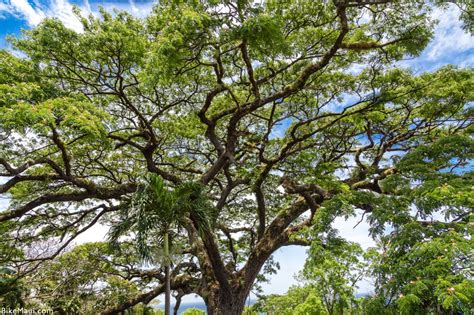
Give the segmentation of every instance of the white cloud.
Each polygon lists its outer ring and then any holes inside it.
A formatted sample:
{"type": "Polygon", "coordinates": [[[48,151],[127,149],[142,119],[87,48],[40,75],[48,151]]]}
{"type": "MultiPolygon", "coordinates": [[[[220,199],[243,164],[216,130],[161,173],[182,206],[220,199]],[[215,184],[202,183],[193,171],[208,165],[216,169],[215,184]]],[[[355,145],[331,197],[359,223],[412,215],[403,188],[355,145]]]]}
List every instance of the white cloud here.
{"type": "MultiPolygon", "coordinates": [[[[295,277],[303,268],[307,256],[306,252],[307,248],[298,246],[289,246],[280,249],[274,253],[274,259],[280,263],[280,270],[275,274],[270,277],[271,281],[262,285],[265,294],[284,294],[290,286],[299,284],[295,277]]],[[[364,250],[375,246],[375,242],[369,235],[369,225],[364,219],[358,224],[361,218],[361,212],[357,216],[346,219],[342,218],[337,218],[332,225],[339,230],[339,235],[349,241],[359,243],[364,250]]],[[[373,291],[373,285],[370,279],[364,279],[358,283],[358,293],[363,294],[368,293],[373,291]]]]}
{"type": "Polygon", "coordinates": [[[7,6],[10,12],[14,13],[16,16],[24,18],[27,22],[29,26],[34,26],[40,23],[43,18],[45,18],[45,13],[40,10],[35,8],[26,0],[11,0],[7,6]]]}
{"type": "Polygon", "coordinates": [[[365,219],[360,221],[362,219],[361,214],[357,215],[358,216],[348,218],[347,220],[341,217],[336,218],[333,224],[333,227],[338,229],[340,236],[344,238],[349,241],[359,243],[362,248],[365,249],[375,246],[375,242],[369,235],[369,230],[370,226],[365,219]]]}
{"type": "Polygon", "coordinates": [[[144,18],[149,15],[152,11],[153,6],[156,4],[156,0],[155,1],[139,2],[138,3],[133,0],[129,0],[128,2],[121,2],[101,3],[99,4],[102,6],[109,12],[113,11],[114,9],[123,10],[128,12],[134,16],[140,18],[144,18]]]}
{"type": "Polygon", "coordinates": [[[73,13],[71,4],[66,0],[51,0],[44,8],[40,3],[36,2],[31,3],[27,0],[11,0],[8,2],[0,5],[0,15],[5,14],[9,14],[14,16],[27,22],[28,26],[33,27],[39,24],[45,17],[53,17],[58,19],[63,22],[65,26],[77,31],[82,31],[82,26],[80,22],[73,13]]]}
{"type": "Polygon", "coordinates": [[[57,18],[64,23],[65,26],[74,30],[78,31],[82,31],[83,29],[82,25],[78,18],[75,15],[72,10],[72,5],[66,0],[53,0],[50,5],[48,9],[47,15],[57,18]]]}
{"type": "Polygon", "coordinates": [[[461,61],[460,60],[459,66],[462,67],[470,67],[474,66],[474,54],[471,54],[465,58],[461,61]]]}
{"type": "Polygon", "coordinates": [[[129,4],[133,13],[136,14],[140,11],[139,10],[135,4],[134,0],[129,0],[129,4]]]}
{"type": "MultiPolygon", "coordinates": [[[[83,28],[79,20],[74,14],[72,10],[72,4],[67,0],[50,0],[46,3],[42,3],[35,0],[8,0],[0,4],[0,19],[6,18],[8,15],[12,15],[18,19],[25,20],[29,27],[33,27],[39,24],[44,18],[49,17],[57,18],[67,27],[76,31],[81,32],[83,28]]],[[[137,17],[142,18],[146,16],[150,13],[155,2],[154,1],[139,3],[131,0],[127,3],[113,2],[109,3],[95,2],[90,3],[89,0],[83,0],[83,3],[79,7],[84,16],[91,14],[98,15],[98,6],[101,5],[108,11],[112,11],[115,9],[127,11],[137,17]]]]}
{"type": "Polygon", "coordinates": [[[14,13],[11,7],[5,3],[1,2],[0,5],[0,20],[3,19],[5,19],[7,15],[14,15],[14,13]]]}
{"type": "Polygon", "coordinates": [[[294,278],[303,268],[307,256],[306,252],[307,248],[298,246],[287,246],[289,247],[284,247],[276,251],[273,255],[275,261],[279,262],[280,268],[276,274],[270,276],[270,282],[261,284],[265,294],[283,294],[288,291],[288,288],[293,285],[297,285],[298,281],[294,278]]]}
{"type": "Polygon", "coordinates": [[[0,212],[4,211],[8,208],[9,204],[9,199],[10,198],[6,197],[0,195],[0,212]]]}
{"type": "Polygon", "coordinates": [[[106,240],[106,234],[108,233],[109,227],[106,226],[102,224],[98,223],[93,226],[77,237],[74,241],[74,243],[78,245],[81,244],[91,242],[101,242],[106,240]]]}
{"type": "Polygon", "coordinates": [[[447,9],[443,10],[439,8],[435,9],[432,14],[433,18],[439,21],[439,24],[436,26],[434,40],[429,45],[427,49],[428,51],[428,60],[436,60],[441,59],[444,57],[448,57],[452,54],[459,54],[474,48],[474,37],[462,29],[462,23],[459,19],[460,11],[455,5],[450,5],[447,9]]]}
{"type": "Polygon", "coordinates": [[[92,13],[92,11],[90,3],[88,0],[84,0],[84,8],[81,8],[81,10],[83,13],[84,14],[88,14],[92,13]]]}

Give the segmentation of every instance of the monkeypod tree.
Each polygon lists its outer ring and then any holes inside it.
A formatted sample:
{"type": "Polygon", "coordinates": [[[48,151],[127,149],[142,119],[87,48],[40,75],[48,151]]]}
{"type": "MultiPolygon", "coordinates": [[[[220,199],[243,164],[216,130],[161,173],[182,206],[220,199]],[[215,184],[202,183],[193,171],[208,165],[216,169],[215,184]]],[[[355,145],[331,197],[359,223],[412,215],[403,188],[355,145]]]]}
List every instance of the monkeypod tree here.
{"type": "MultiPolygon", "coordinates": [[[[383,234],[387,225],[420,221],[442,212],[444,221],[466,221],[472,199],[472,175],[466,166],[472,159],[473,69],[458,69],[448,66],[431,73],[416,74],[394,67],[399,60],[418,55],[429,42],[434,25],[428,12],[438,3],[427,1],[363,1],[337,0],[265,2],[243,1],[160,1],[146,19],[138,19],[125,12],[101,12],[101,16],[81,17],[83,31],[70,30],[57,20],[47,19],[11,42],[22,58],[5,51],[0,52],[0,174],[6,181],[0,187],[0,192],[12,199],[8,209],[0,213],[0,220],[7,228],[1,237],[2,246],[20,250],[36,241],[54,239],[59,245],[54,251],[21,260],[2,256],[1,265],[22,263],[22,274],[34,272],[46,259],[55,257],[81,234],[98,224],[112,227],[120,225],[135,193],[143,187],[142,177],[151,172],[160,177],[171,192],[186,184],[199,189],[199,194],[189,194],[189,208],[182,213],[180,228],[171,226],[174,242],[181,244],[180,258],[171,275],[170,287],[177,295],[196,294],[203,298],[210,314],[241,314],[249,291],[275,251],[289,245],[309,246],[312,241],[327,242],[333,219],[365,211],[374,234],[383,234]],[[200,197],[210,202],[213,224],[197,215],[200,197]]],[[[112,314],[164,293],[163,270],[157,261],[157,271],[153,276],[160,284],[140,286],[142,293],[103,311],[112,314]]],[[[134,241],[137,234],[131,230],[123,245],[134,241]]],[[[152,233],[141,241],[157,244],[152,233]]]]}

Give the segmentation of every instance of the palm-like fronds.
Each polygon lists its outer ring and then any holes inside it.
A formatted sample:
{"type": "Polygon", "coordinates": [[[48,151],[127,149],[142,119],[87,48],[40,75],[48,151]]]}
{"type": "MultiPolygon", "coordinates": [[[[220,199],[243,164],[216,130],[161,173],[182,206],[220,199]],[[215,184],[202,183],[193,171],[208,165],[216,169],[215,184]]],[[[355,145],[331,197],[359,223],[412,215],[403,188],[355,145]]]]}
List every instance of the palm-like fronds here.
{"type": "Polygon", "coordinates": [[[136,192],[129,204],[122,212],[122,221],[111,228],[108,237],[112,244],[118,245],[119,238],[132,232],[136,234],[136,250],[144,261],[153,261],[153,254],[159,252],[158,248],[154,249],[154,244],[161,244],[163,249],[162,262],[164,267],[165,277],[165,313],[170,314],[170,299],[171,294],[170,281],[170,268],[171,262],[169,246],[170,229],[174,227],[179,228],[184,225],[187,217],[191,218],[198,227],[200,233],[210,230],[217,218],[213,207],[206,197],[202,185],[195,183],[184,183],[172,190],[166,187],[163,179],[155,174],[150,174],[142,187],[136,192]]]}
{"type": "Polygon", "coordinates": [[[155,174],[149,174],[141,187],[132,198],[127,207],[122,210],[121,217],[122,221],[111,227],[108,234],[108,238],[111,243],[117,245],[120,237],[134,233],[137,251],[143,260],[148,261],[153,260],[154,248],[163,244],[163,236],[174,228],[179,228],[183,226],[186,218],[191,215],[194,220],[197,224],[200,232],[212,229],[213,225],[216,220],[216,212],[204,193],[202,184],[189,182],[181,184],[173,190],[167,188],[163,179],[159,176],[155,174]]]}
{"type": "Polygon", "coordinates": [[[191,215],[196,222],[200,231],[208,230],[212,230],[217,219],[217,213],[216,209],[209,201],[203,190],[203,186],[198,183],[189,182],[181,185],[176,189],[175,194],[178,196],[177,201],[177,206],[185,211],[185,213],[191,215]]]}

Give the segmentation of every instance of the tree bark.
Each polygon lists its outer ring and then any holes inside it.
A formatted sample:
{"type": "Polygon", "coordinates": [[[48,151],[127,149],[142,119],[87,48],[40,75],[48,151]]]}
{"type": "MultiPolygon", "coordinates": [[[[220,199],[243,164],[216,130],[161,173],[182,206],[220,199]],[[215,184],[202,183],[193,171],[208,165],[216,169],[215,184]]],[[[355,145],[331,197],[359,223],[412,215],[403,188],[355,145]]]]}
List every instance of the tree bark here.
{"type": "Polygon", "coordinates": [[[169,239],[169,235],[167,231],[164,236],[164,242],[165,274],[165,315],[170,315],[170,304],[171,293],[170,272],[170,266],[169,239]]]}
{"type": "Polygon", "coordinates": [[[246,296],[240,292],[233,294],[229,296],[220,294],[219,290],[217,289],[208,296],[205,300],[208,314],[211,315],[242,315],[245,306],[246,296]]]}

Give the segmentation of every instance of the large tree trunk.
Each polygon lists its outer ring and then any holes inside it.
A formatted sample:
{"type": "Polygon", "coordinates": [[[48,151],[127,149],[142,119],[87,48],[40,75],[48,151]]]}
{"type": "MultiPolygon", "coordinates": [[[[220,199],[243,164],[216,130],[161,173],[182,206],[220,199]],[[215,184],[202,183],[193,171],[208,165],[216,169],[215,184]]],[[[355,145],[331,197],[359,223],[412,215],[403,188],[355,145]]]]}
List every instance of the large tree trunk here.
{"type": "Polygon", "coordinates": [[[262,267],[265,261],[262,256],[262,259],[254,261],[252,268],[247,269],[247,273],[242,273],[239,275],[234,274],[231,281],[231,285],[232,290],[230,294],[226,294],[221,290],[217,281],[211,283],[208,287],[206,293],[202,295],[204,298],[209,315],[242,315],[248,295],[254,283],[256,278],[262,267]]]}
{"type": "Polygon", "coordinates": [[[246,298],[246,296],[240,293],[234,294],[231,296],[223,296],[221,293],[220,295],[218,290],[214,290],[216,291],[212,293],[205,299],[207,310],[209,315],[241,315],[244,309],[246,298]]]}
{"type": "Polygon", "coordinates": [[[296,203],[272,221],[265,230],[255,246],[250,253],[246,263],[240,270],[236,271],[235,267],[224,265],[219,249],[215,241],[215,237],[211,231],[206,231],[203,233],[198,233],[199,220],[191,218],[192,223],[187,226],[190,239],[198,258],[202,275],[202,279],[199,294],[204,299],[209,315],[242,315],[245,305],[246,299],[257,276],[265,263],[276,250],[283,246],[290,245],[290,235],[295,228],[288,230],[288,226],[298,217],[309,208],[304,201],[296,203]]]}
{"type": "Polygon", "coordinates": [[[274,230],[270,229],[251,253],[245,266],[240,271],[228,272],[228,282],[225,287],[229,290],[223,290],[218,279],[214,274],[215,270],[211,268],[202,268],[205,275],[205,279],[206,287],[202,290],[200,295],[204,298],[209,315],[242,315],[248,295],[257,277],[263,266],[272,253],[288,241],[288,233],[277,234],[274,230]]]}

